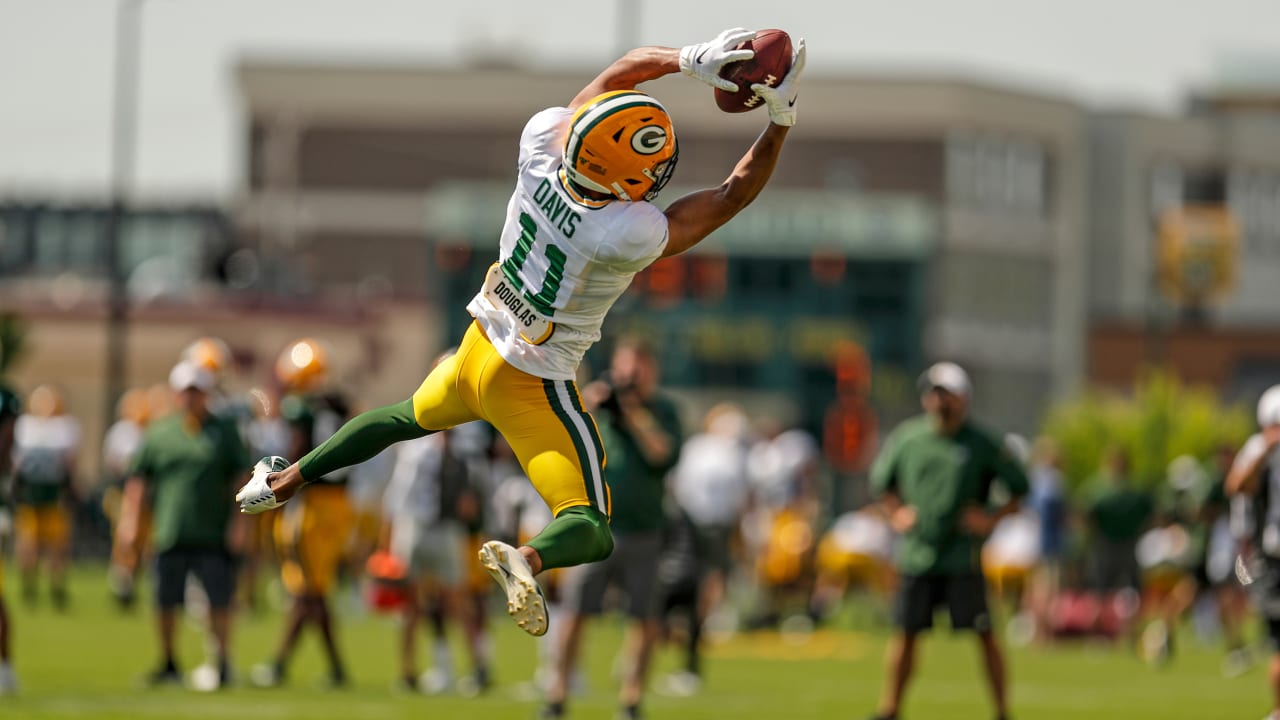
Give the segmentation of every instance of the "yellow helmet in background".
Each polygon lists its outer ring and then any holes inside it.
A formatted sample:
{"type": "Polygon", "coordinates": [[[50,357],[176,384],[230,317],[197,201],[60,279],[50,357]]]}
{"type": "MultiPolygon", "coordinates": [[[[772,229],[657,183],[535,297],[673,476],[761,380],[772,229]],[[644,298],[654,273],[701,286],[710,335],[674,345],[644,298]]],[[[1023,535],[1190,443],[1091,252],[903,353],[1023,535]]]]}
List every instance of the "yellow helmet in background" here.
{"type": "Polygon", "coordinates": [[[576,185],[626,201],[653,200],[674,173],[678,155],[676,136],[670,116],[656,99],[641,91],[625,90],[604,93],[595,97],[578,109],[570,119],[563,156],[563,167],[566,178],[576,185]]]}
{"type": "Polygon", "coordinates": [[[39,417],[55,417],[66,413],[66,405],[65,398],[61,390],[50,384],[41,384],[32,390],[28,398],[27,411],[31,415],[39,417]]]}
{"type": "Polygon", "coordinates": [[[219,377],[230,368],[232,361],[232,354],[228,345],[221,339],[207,335],[194,341],[184,349],[181,355],[181,360],[203,367],[219,377]]]}
{"type": "Polygon", "coordinates": [[[279,355],[275,368],[277,378],[286,392],[311,392],[321,387],[327,382],[330,365],[330,353],[323,343],[313,338],[302,338],[289,343],[279,355]]]}
{"type": "Polygon", "coordinates": [[[117,401],[116,412],[118,419],[131,421],[139,425],[146,425],[150,418],[150,409],[146,389],[139,387],[127,389],[117,401]]]}
{"type": "Polygon", "coordinates": [[[145,390],[147,407],[147,414],[149,418],[159,418],[168,414],[173,408],[173,392],[167,382],[152,384],[145,390]]]}

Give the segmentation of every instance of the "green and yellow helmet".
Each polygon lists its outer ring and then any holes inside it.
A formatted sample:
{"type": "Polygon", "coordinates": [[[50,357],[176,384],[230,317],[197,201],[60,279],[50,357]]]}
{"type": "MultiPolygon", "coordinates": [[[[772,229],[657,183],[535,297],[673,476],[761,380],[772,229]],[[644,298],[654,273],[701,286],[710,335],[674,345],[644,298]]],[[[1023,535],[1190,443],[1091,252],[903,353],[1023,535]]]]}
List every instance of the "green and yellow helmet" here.
{"type": "Polygon", "coordinates": [[[563,168],[566,178],[575,185],[626,201],[653,200],[673,175],[678,156],[678,148],[674,128],[668,112],[656,99],[641,91],[625,90],[604,93],[583,104],[570,119],[563,156],[563,168]]]}

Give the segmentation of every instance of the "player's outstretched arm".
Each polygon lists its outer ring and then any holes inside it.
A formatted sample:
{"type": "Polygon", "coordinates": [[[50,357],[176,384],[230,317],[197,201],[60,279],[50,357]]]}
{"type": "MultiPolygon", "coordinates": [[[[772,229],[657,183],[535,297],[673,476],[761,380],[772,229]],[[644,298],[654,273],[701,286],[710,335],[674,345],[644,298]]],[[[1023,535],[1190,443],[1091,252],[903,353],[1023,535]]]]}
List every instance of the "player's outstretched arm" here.
{"type": "Polygon", "coordinates": [[[673,202],[666,210],[669,235],[663,257],[679,254],[691,248],[750,204],[766,185],[776,165],[788,131],[796,121],[797,84],[805,64],[806,52],[804,39],[797,43],[792,68],[776,89],[759,83],[751,87],[765,100],[770,114],[770,123],[720,186],[691,193],[673,202]]]}
{"type": "Polygon", "coordinates": [[[678,72],[682,72],[715,87],[734,93],[738,89],[736,84],[719,77],[719,72],[724,65],[754,57],[754,50],[735,50],[736,46],[755,37],[756,32],[735,27],[722,32],[710,41],[678,48],[652,46],[637,48],[628,52],[609,66],[578,93],[568,107],[575,109],[595,97],[606,92],[635,89],[641,83],[678,72]]]}

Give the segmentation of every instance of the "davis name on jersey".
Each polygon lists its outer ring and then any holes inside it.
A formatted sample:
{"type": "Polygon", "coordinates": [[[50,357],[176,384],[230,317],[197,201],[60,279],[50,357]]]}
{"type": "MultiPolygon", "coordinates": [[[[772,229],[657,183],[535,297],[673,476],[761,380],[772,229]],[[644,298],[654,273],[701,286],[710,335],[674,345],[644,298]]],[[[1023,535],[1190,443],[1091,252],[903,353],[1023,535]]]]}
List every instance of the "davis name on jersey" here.
{"type": "Polygon", "coordinates": [[[512,366],[539,377],[556,380],[573,380],[585,351],[600,338],[603,319],[636,274],[661,256],[667,240],[667,221],[661,210],[647,202],[597,201],[582,196],[569,185],[562,169],[565,134],[574,110],[554,107],[536,114],[525,127],[520,144],[517,185],[510,200],[500,242],[499,262],[491,268],[481,289],[467,306],[501,356],[512,366]]]}

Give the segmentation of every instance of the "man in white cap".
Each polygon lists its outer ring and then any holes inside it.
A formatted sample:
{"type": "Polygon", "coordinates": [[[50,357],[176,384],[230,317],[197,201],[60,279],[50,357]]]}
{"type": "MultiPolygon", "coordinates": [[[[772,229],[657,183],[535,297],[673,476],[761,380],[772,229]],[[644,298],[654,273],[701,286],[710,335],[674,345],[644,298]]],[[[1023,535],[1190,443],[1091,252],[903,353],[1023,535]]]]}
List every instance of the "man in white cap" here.
{"type": "Polygon", "coordinates": [[[895,562],[902,578],[893,616],[898,629],[886,652],[887,674],[876,720],[896,720],[914,665],[916,641],[920,633],[931,629],[936,608],[948,605],[953,630],[973,630],[979,637],[998,720],[1007,719],[1004,661],[993,632],[980,563],[980,548],[1001,518],[1017,510],[1020,498],[1028,492],[1028,483],[1019,462],[1010,455],[1000,435],[980,428],[966,418],[972,388],[966,372],[954,363],[940,361],[920,376],[921,402],[926,414],[903,422],[888,436],[871,471],[872,490],[882,498],[895,530],[902,535],[895,562]],[[998,477],[1012,499],[998,507],[991,504],[991,486],[998,477]]]}
{"type": "MultiPolygon", "coordinates": [[[[1248,498],[1254,511],[1252,544],[1255,555],[1251,570],[1251,586],[1259,609],[1266,621],[1268,635],[1273,645],[1280,649],[1280,453],[1275,450],[1280,446],[1280,385],[1274,385],[1262,394],[1257,407],[1257,418],[1260,430],[1248,439],[1237,454],[1226,481],[1226,491],[1229,496],[1248,498]]],[[[1267,720],[1280,720],[1280,650],[1273,653],[1268,666],[1268,678],[1273,696],[1273,709],[1267,720]]]]}
{"type": "Polygon", "coordinates": [[[230,603],[235,583],[230,543],[235,506],[232,500],[235,486],[244,479],[248,456],[233,420],[209,412],[209,395],[216,385],[216,377],[207,369],[184,360],[174,367],[168,380],[176,396],[174,412],[151,423],[133,462],[126,482],[118,532],[120,547],[136,547],[141,506],[150,495],[152,507],[152,545],[155,555],[156,596],[162,655],[160,666],[147,678],[154,684],[181,682],[175,651],[177,608],[183,604],[187,575],[196,576],[209,600],[211,630],[217,647],[217,687],[227,683],[230,603]]]}

